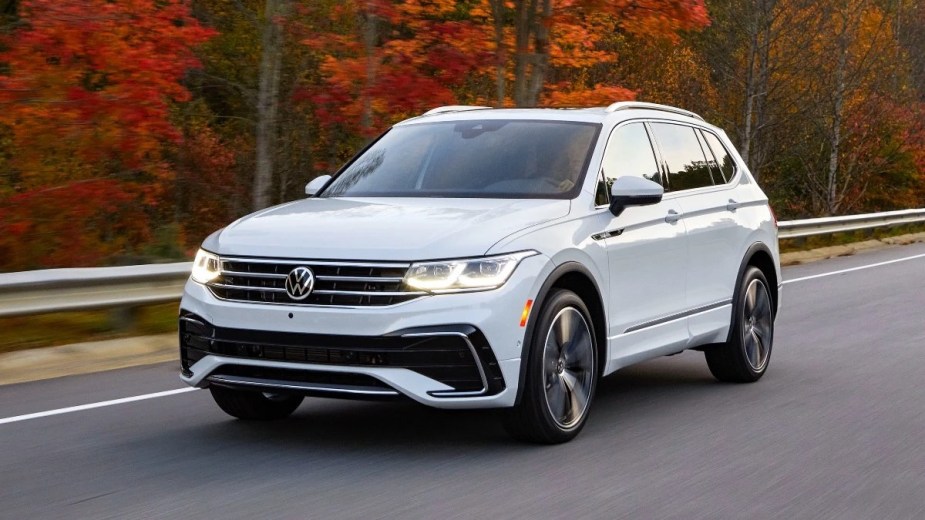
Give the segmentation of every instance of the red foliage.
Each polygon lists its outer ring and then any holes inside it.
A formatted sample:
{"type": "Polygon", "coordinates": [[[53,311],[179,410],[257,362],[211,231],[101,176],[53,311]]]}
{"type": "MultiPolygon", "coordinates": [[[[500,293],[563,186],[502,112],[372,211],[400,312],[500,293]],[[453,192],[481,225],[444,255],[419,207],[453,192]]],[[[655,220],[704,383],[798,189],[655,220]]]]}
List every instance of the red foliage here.
{"type": "Polygon", "coordinates": [[[150,235],[150,223],[140,196],[132,191],[131,185],[111,180],[89,180],[68,185],[35,190],[10,197],[0,208],[0,268],[13,271],[37,268],[98,265],[106,258],[126,250],[128,246],[146,241],[150,235]]]}
{"type": "MultiPolygon", "coordinates": [[[[12,165],[23,173],[26,184],[41,185],[61,175],[61,169],[67,168],[66,177],[73,178],[74,159],[90,170],[86,177],[99,176],[101,163],[116,161],[121,169],[144,169],[158,154],[163,141],[177,142],[180,135],[169,121],[169,102],[188,100],[191,94],[178,82],[187,70],[200,64],[191,49],[211,36],[212,31],[201,26],[191,15],[187,0],[22,0],[21,14],[26,26],[1,41],[8,50],[0,55],[0,61],[9,64],[9,74],[0,78],[0,122],[12,126],[17,153],[12,165]]],[[[168,173],[155,166],[150,173],[163,175],[168,173]]]]}
{"type": "Polygon", "coordinates": [[[471,74],[492,61],[491,27],[474,19],[462,20],[449,19],[456,11],[458,2],[445,0],[409,0],[402,2],[387,0],[350,0],[339,4],[326,12],[315,12],[315,18],[327,22],[304,28],[307,36],[302,42],[323,56],[321,71],[325,79],[322,86],[309,95],[302,94],[298,97],[310,99],[315,106],[315,114],[324,125],[345,125],[355,129],[364,120],[367,124],[360,131],[368,138],[396,119],[418,114],[427,109],[457,102],[456,90],[466,83],[471,74]],[[366,48],[362,42],[370,30],[375,33],[375,45],[366,48]]]}
{"type": "Polygon", "coordinates": [[[21,27],[0,40],[0,62],[8,66],[0,79],[0,121],[11,137],[9,160],[5,164],[16,184],[2,187],[15,193],[0,202],[0,269],[96,264],[112,255],[137,248],[150,237],[148,224],[158,206],[168,206],[162,197],[174,183],[174,172],[163,151],[180,143],[181,134],[170,121],[172,104],[190,99],[190,94],[180,82],[187,70],[200,64],[192,49],[214,33],[192,18],[188,0],[22,0],[20,7],[21,27]]]}
{"type": "Polygon", "coordinates": [[[181,222],[183,234],[181,244],[192,255],[202,239],[217,228],[230,222],[245,212],[244,202],[249,200],[246,185],[234,177],[237,159],[233,150],[239,148],[224,142],[205,124],[194,124],[188,129],[188,135],[180,149],[183,160],[177,169],[177,193],[173,196],[185,217],[181,222]]]}

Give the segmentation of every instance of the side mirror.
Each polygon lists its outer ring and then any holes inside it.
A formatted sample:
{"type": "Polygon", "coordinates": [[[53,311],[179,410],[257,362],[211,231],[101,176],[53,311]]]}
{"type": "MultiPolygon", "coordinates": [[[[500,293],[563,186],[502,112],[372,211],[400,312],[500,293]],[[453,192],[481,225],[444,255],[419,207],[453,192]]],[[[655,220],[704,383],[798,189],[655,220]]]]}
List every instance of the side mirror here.
{"type": "Polygon", "coordinates": [[[655,182],[641,177],[624,176],[616,179],[611,188],[611,196],[610,211],[615,216],[619,216],[627,207],[634,206],[650,205],[659,203],[662,199],[664,192],[663,186],[655,182]]]}
{"type": "Polygon", "coordinates": [[[324,175],[314,179],[308,183],[305,188],[305,194],[310,197],[313,196],[325,186],[332,177],[329,175],[324,175]]]}

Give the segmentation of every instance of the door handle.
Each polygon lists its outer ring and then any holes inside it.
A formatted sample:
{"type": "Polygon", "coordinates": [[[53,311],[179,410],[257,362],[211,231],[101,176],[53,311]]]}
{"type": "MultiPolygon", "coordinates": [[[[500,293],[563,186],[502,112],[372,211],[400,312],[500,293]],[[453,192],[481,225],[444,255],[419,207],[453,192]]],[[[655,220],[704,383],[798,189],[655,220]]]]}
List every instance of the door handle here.
{"type": "Polygon", "coordinates": [[[733,212],[738,209],[741,205],[740,203],[733,199],[729,199],[725,209],[728,211],[733,211],[733,212]]]}
{"type": "Polygon", "coordinates": [[[670,210],[669,209],[668,214],[665,218],[665,222],[668,223],[672,224],[677,222],[681,217],[681,215],[674,210],[670,210]]]}

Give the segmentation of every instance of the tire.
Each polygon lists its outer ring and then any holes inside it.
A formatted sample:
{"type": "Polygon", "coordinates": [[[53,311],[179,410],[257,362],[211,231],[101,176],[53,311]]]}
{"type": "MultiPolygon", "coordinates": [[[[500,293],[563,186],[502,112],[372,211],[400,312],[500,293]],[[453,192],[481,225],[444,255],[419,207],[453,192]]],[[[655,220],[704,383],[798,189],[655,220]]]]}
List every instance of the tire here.
{"type": "Polygon", "coordinates": [[[723,382],[742,383],[754,382],[761,378],[766,371],[769,363],[773,342],[774,322],[771,295],[766,276],[758,269],[749,265],[737,290],[729,340],[725,343],[708,348],[704,352],[709,369],[716,379],[723,382]]]}
{"type": "Polygon", "coordinates": [[[283,419],[289,416],[301,404],[303,397],[298,395],[268,394],[257,391],[233,389],[213,385],[209,387],[213,398],[219,407],[226,413],[234,417],[244,420],[255,420],[262,421],[283,419]]]}
{"type": "Polygon", "coordinates": [[[509,434],[516,439],[543,444],[554,444],[566,442],[576,437],[586,422],[598,379],[597,341],[590,313],[581,298],[571,291],[560,289],[550,293],[539,314],[527,352],[524,386],[520,401],[511,409],[505,411],[504,425],[509,434]]]}

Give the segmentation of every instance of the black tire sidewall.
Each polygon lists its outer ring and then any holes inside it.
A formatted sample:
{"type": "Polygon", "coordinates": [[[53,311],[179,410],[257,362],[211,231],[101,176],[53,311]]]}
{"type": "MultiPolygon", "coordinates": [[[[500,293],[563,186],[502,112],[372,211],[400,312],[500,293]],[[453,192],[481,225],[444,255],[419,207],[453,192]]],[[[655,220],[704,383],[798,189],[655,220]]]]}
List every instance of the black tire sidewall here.
{"type": "Polygon", "coordinates": [[[761,377],[768,368],[773,350],[774,326],[774,310],[772,301],[770,328],[771,332],[768,344],[768,357],[761,370],[755,370],[748,361],[743,340],[743,329],[745,325],[745,303],[748,287],[752,281],[757,280],[763,284],[770,301],[771,295],[766,276],[760,269],[751,266],[747,271],[738,289],[736,315],[730,343],[734,345],[740,361],[742,370],[746,371],[751,379],[756,380],[761,377]]]}
{"type": "Polygon", "coordinates": [[[521,403],[531,406],[542,430],[554,442],[561,442],[571,439],[582,429],[588,418],[600,375],[600,362],[598,354],[598,344],[593,321],[587,306],[577,294],[569,290],[559,289],[550,294],[542,308],[531,341],[525,392],[522,397],[528,403],[521,403]],[[593,367],[593,377],[588,399],[588,405],[581,419],[574,425],[568,428],[561,427],[552,416],[547,406],[543,377],[543,362],[545,341],[555,316],[562,310],[569,307],[574,308],[580,312],[589,326],[592,343],[593,367]]]}

